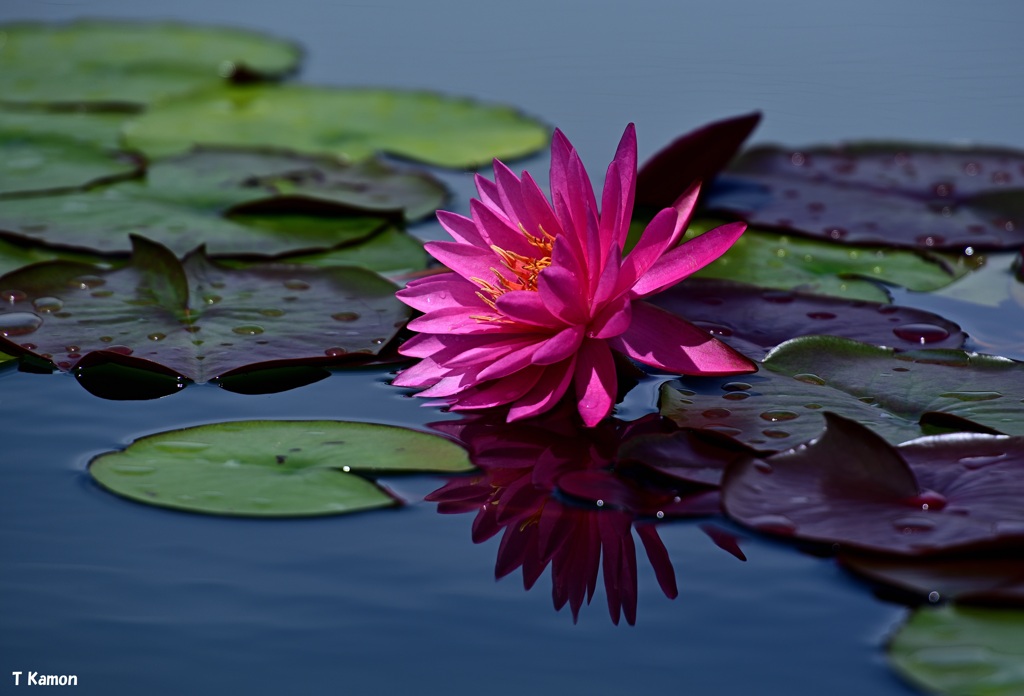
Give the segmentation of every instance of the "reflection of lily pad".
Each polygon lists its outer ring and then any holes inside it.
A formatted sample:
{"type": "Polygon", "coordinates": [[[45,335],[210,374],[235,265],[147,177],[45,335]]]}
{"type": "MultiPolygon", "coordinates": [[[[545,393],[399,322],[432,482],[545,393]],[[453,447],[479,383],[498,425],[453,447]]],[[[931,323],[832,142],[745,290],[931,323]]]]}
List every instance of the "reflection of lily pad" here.
{"type": "Polygon", "coordinates": [[[181,254],[203,243],[212,254],[276,254],[330,247],[367,238],[381,226],[384,219],[405,211],[411,218],[432,212],[445,198],[443,185],[424,174],[401,172],[374,160],[347,166],[328,158],[314,158],[273,151],[209,149],[158,162],[150,168],[144,180],[123,182],[73,194],[6,200],[0,211],[0,231],[58,246],[93,249],[106,253],[128,251],[130,233],[142,233],[181,254]]]}
{"type": "Polygon", "coordinates": [[[6,310],[0,318],[0,346],[20,352],[28,352],[53,362],[59,369],[69,370],[92,352],[139,367],[165,368],[199,383],[241,368],[284,363],[328,363],[376,355],[406,322],[409,310],[394,298],[395,286],[372,273],[357,268],[315,268],[268,264],[233,271],[213,263],[201,251],[189,254],[181,263],[165,248],[137,237],[131,264],[107,272],[85,264],[57,262],[33,266],[0,278],[0,285],[8,295],[6,310]]]}
{"type": "Polygon", "coordinates": [[[278,78],[296,69],[301,53],[294,44],[252,32],[235,29],[191,26],[175,23],[146,23],[99,21],[80,21],[68,24],[19,23],[0,25],[5,40],[0,46],[0,101],[18,103],[52,103],[67,104],[87,102],[126,107],[143,107],[154,100],[221,83],[226,79],[278,78]]]}
{"type": "Polygon", "coordinates": [[[137,440],[123,451],[103,454],[91,461],[88,472],[101,486],[117,494],[147,504],[201,513],[270,517],[338,514],[398,504],[398,500],[375,484],[358,475],[407,472],[458,472],[472,469],[462,448],[440,437],[392,426],[331,421],[245,421],[206,425],[158,434],[137,440]]]}
{"type": "Polygon", "coordinates": [[[927,249],[1006,248],[1024,244],[1024,151],[989,148],[962,148],[901,143],[857,143],[843,146],[800,149],[761,147],[746,152],[720,180],[706,201],[709,209],[731,212],[756,225],[793,230],[808,235],[856,244],[883,244],[927,249]]]}
{"type": "Polygon", "coordinates": [[[143,165],[140,159],[98,149],[70,138],[58,136],[23,136],[4,131],[0,126],[0,197],[83,188],[142,174],[143,165]]]}
{"type": "Polygon", "coordinates": [[[966,337],[957,325],[931,313],[911,308],[808,294],[765,289],[740,283],[700,278],[691,278],[651,298],[654,304],[680,315],[752,358],[760,360],[769,349],[791,338],[810,335],[834,335],[904,350],[918,348],[924,343],[933,348],[957,348],[962,346],[966,337]]]}
{"type": "Polygon", "coordinates": [[[155,157],[181,152],[196,144],[271,145],[308,153],[323,153],[360,161],[379,151],[446,167],[473,167],[488,163],[495,157],[506,159],[524,156],[542,148],[549,138],[547,128],[510,108],[429,93],[367,89],[333,89],[294,85],[290,86],[242,87],[212,91],[162,103],[126,126],[126,144],[155,157]]]}
{"type": "Polygon", "coordinates": [[[888,645],[890,660],[899,673],[921,687],[951,696],[1018,696],[1024,692],[1024,611],[1015,611],[951,606],[934,609],[921,609],[915,612],[888,645]]]}
{"type": "Polygon", "coordinates": [[[749,458],[731,466],[722,483],[723,508],[732,519],[758,529],[810,541],[884,553],[921,555],[999,545],[1006,549],[1019,549],[1024,540],[1024,510],[1019,503],[1024,491],[1024,438],[971,433],[928,437],[894,447],[860,425],[826,413],[826,433],[808,445],[763,458],[749,458]]]}
{"type": "MultiPolygon", "coordinates": [[[[721,258],[697,272],[695,276],[738,281],[771,288],[786,289],[878,302],[889,302],[888,295],[878,282],[902,286],[915,291],[932,291],[943,287],[967,273],[980,262],[976,257],[959,257],[928,252],[921,254],[904,250],[869,247],[854,248],[822,240],[814,240],[749,229],[721,258]]],[[[698,234],[719,224],[700,221],[690,227],[688,236],[698,234]]]]}

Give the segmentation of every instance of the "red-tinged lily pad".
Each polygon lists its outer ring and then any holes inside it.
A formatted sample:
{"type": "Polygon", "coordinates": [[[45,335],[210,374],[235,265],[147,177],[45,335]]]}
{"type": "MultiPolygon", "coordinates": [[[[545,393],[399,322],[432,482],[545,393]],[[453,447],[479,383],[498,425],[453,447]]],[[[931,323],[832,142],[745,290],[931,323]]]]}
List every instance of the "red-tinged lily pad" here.
{"type": "Polygon", "coordinates": [[[969,420],[996,431],[1013,435],[1024,435],[1024,364],[1000,357],[955,350],[920,350],[901,353],[841,338],[825,337],[805,337],[791,340],[772,351],[762,363],[768,370],[810,383],[817,382],[831,390],[842,392],[901,418],[917,420],[929,412],[938,412],[969,420]]]}
{"type": "Polygon", "coordinates": [[[1024,151],[994,148],[963,148],[896,143],[854,143],[846,145],[800,149],[773,147],[758,147],[744,154],[719,181],[706,200],[708,209],[731,213],[756,225],[785,229],[812,236],[858,244],[878,244],[929,249],[1004,248],[1019,246],[1024,242],[1024,151]]]}
{"type": "Polygon", "coordinates": [[[431,213],[447,196],[443,184],[428,175],[398,170],[373,159],[351,166],[330,158],[314,157],[281,151],[215,148],[198,150],[153,164],[144,179],[126,181],[75,193],[5,200],[0,210],[0,233],[57,246],[118,253],[130,250],[129,234],[142,233],[180,255],[204,243],[209,253],[221,255],[273,255],[329,248],[370,238],[388,219],[416,218],[431,213]]]}
{"type": "Polygon", "coordinates": [[[325,364],[375,356],[408,320],[408,310],[394,298],[395,286],[371,272],[353,268],[314,269],[297,266],[266,264],[239,270],[219,266],[198,249],[180,261],[162,246],[135,236],[132,262],[112,271],[85,264],[59,261],[39,264],[0,277],[6,306],[0,317],[0,349],[31,354],[52,362],[60,370],[71,370],[84,359],[103,359],[172,373],[200,383],[234,371],[291,364],[325,364]]]}
{"type": "Polygon", "coordinates": [[[842,554],[839,559],[840,565],[861,577],[931,602],[953,600],[960,604],[970,604],[1000,606],[1024,606],[1024,560],[1018,556],[958,556],[922,559],[873,555],[842,554]]]}
{"type": "Polygon", "coordinates": [[[729,468],[722,486],[723,507],[730,518],[755,529],[814,542],[892,554],[923,555],[977,548],[1019,548],[1024,541],[1024,508],[1019,504],[1024,492],[1024,438],[961,433],[923,438],[895,448],[864,427],[829,412],[825,433],[812,443],[768,457],[746,459],[729,468]]]}
{"type": "Polygon", "coordinates": [[[692,278],[651,298],[654,304],[684,317],[753,359],[759,360],[772,348],[792,338],[811,335],[841,336],[864,342],[903,350],[919,348],[923,345],[933,348],[960,348],[967,338],[956,324],[928,312],[905,307],[786,291],[770,290],[740,283],[698,278],[692,278]]]}
{"type": "Polygon", "coordinates": [[[759,111],[718,121],[707,124],[678,138],[655,154],[639,168],[636,187],[636,205],[658,209],[670,206],[695,182],[709,183],[736,155],[743,143],[760,122],[761,116],[759,111]]]}

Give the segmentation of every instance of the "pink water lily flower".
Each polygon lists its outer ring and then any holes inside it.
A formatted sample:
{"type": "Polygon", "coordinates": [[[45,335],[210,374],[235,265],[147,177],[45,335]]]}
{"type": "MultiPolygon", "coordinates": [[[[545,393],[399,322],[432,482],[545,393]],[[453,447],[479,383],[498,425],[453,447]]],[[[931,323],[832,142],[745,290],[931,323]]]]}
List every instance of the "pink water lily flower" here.
{"type": "Polygon", "coordinates": [[[471,201],[472,219],[441,210],[437,218],[456,241],[427,243],[428,252],[452,271],[414,281],[397,294],[404,303],[425,313],[408,325],[420,334],[403,344],[400,353],[423,360],[399,374],[394,385],[427,389],[417,395],[445,399],[455,411],[509,405],[509,422],[548,412],[571,388],[584,422],[593,427],[611,412],[618,387],[613,350],[665,372],[693,375],[729,375],[757,371],[753,362],[683,319],[642,300],[678,282],[722,255],[745,230],[744,223],[725,224],[678,246],[697,199],[698,186],[692,187],[672,206],[657,213],[629,254],[622,254],[632,216],[637,169],[636,139],[633,124],[627,127],[606,176],[599,213],[592,184],[576,150],[558,129],[553,134],[550,175],[551,204],[528,172],[519,177],[500,161],[494,161],[494,182],[477,175],[479,198],[471,201]]]}

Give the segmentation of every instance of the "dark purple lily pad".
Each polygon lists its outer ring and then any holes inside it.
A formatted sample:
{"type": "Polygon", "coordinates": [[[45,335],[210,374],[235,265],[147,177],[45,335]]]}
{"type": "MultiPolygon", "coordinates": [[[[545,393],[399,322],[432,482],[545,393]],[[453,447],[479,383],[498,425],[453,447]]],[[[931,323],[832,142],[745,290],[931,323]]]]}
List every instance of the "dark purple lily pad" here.
{"type": "Polygon", "coordinates": [[[1024,558],[1008,556],[961,556],[919,559],[915,558],[843,554],[839,558],[840,565],[857,575],[932,602],[953,600],[957,603],[1002,606],[1024,606],[1024,558]]]}
{"type": "Polygon", "coordinates": [[[670,206],[695,182],[709,183],[736,155],[743,143],[760,122],[761,116],[760,111],[713,122],[681,136],[655,154],[639,168],[636,187],[636,205],[659,209],[670,206]]]}
{"type": "Polygon", "coordinates": [[[655,433],[636,436],[625,442],[618,453],[621,460],[633,462],[675,480],[693,484],[716,487],[720,485],[722,475],[729,464],[742,457],[757,455],[758,451],[712,431],[685,428],[669,433],[655,433]]]}
{"type": "Polygon", "coordinates": [[[152,164],[144,179],[126,181],[73,193],[6,200],[0,210],[0,234],[60,247],[86,249],[106,253],[121,253],[130,250],[130,233],[141,233],[181,255],[202,244],[214,255],[274,255],[324,249],[360,242],[374,235],[388,222],[421,217],[434,211],[447,196],[443,184],[426,174],[400,171],[373,159],[349,166],[332,158],[299,155],[285,151],[206,148],[152,164]]]}
{"type": "Polygon", "coordinates": [[[811,236],[859,244],[880,244],[927,249],[1004,248],[1019,246],[1024,242],[1024,152],[998,148],[963,148],[895,143],[856,143],[845,145],[799,149],[761,146],[746,153],[720,179],[705,201],[708,209],[733,214],[753,224],[790,230],[811,236]]]}
{"type": "Polygon", "coordinates": [[[884,553],[922,555],[979,548],[1020,548],[1024,535],[1024,438],[961,433],[923,438],[895,448],[864,427],[829,412],[825,433],[811,444],[768,457],[743,460],[729,469],[722,485],[723,506],[728,516],[743,524],[767,532],[810,541],[884,553]]]}
{"type": "Polygon", "coordinates": [[[833,335],[903,350],[921,348],[960,348],[967,338],[957,325],[929,312],[886,304],[759,288],[751,285],[699,278],[691,278],[652,298],[654,304],[684,317],[755,360],[760,360],[772,348],[792,338],[811,335],[833,335]]]}
{"type": "Polygon", "coordinates": [[[60,370],[71,370],[83,360],[96,362],[98,358],[173,373],[199,383],[230,372],[297,363],[326,364],[375,356],[408,320],[408,310],[394,298],[395,286],[372,273],[354,268],[312,269],[308,267],[266,264],[241,270],[225,268],[209,260],[201,249],[191,253],[180,262],[169,250],[136,236],[131,263],[112,271],[85,264],[59,261],[39,264],[0,277],[6,308],[0,315],[0,349],[31,354],[52,362],[60,370]]]}
{"type": "Polygon", "coordinates": [[[576,498],[594,503],[598,507],[606,507],[625,510],[635,515],[659,518],[678,518],[713,515],[721,513],[718,491],[712,490],[697,492],[689,491],[682,495],[670,488],[647,485],[618,476],[614,472],[606,470],[580,470],[566,473],[558,478],[557,485],[562,492],[576,498]]]}

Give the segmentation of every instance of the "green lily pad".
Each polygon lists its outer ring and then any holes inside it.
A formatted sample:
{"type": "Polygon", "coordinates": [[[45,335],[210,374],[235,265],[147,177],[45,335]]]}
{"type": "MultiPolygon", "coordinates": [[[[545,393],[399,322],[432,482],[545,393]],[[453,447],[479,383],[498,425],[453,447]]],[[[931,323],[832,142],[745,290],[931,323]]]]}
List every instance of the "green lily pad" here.
{"type": "Polygon", "coordinates": [[[125,109],[144,107],[155,100],[222,83],[226,79],[280,78],[295,70],[302,54],[295,44],[252,32],[226,28],[192,26],[176,23],[146,23],[111,21],[80,21],[67,24],[19,23],[0,25],[0,101],[10,103],[88,104],[125,109]]]}
{"type": "Polygon", "coordinates": [[[824,427],[823,413],[830,410],[867,427],[891,443],[900,443],[921,436],[921,420],[962,430],[968,428],[1024,435],[1024,365],[1007,359],[952,350],[924,350],[902,353],[842,338],[826,336],[811,336],[789,340],[769,353],[760,372],[735,378],[691,377],[663,384],[659,404],[660,412],[683,427],[710,429],[762,450],[783,450],[819,436],[824,427]]]}
{"type": "Polygon", "coordinates": [[[78,193],[7,200],[0,209],[0,231],[51,245],[116,253],[130,250],[130,233],[142,233],[181,255],[203,243],[211,254],[250,254],[271,255],[325,248],[362,241],[377,232],[387,220],[399,216],[418,217],[432,212],[446,198],[443,184],[424,174],[403,172],[373,160],[349,166],[328,158],[316,158],[279,151],[223,149],[203,149],[152,164],[144,180],[131,180],[78,193]]]}
{"type": "Polygon", "coordinates": [[[961,607],[950,605],[935,609],[919,609],[899,631],[889,645],[889,661],[901,675],[923,688],[952,696],[1016,696],[1024,692],[1024,611],[961,607]]]}
{"type": "MultiPolygon", "coordinates": [[[[963,276],[983,262],[978,256],[960,257],[951,254],[923,253],[878,247],[851,247],[834,243],[750,229],[722,257],[697,272],[694,276],[738,281],[770,288],[791,290],[878,302],[890,302],[889,294],[878,283],[897,285],[921,292],[937,290],[963,276]]],[[[688,238],[718,226],[718,222],[698,221],[691,225],[687,233],[688,238]]]]}
{"type": "Polygon", "coordinates": [[[896,417],[916,420],[926,413],[938,413],[955,416],[1009,435],[1024,435],[1024,364],[1009,359],[957,350],[923,350],[901,353],[841,338],[819,336],[794,339],[779,346],[766,357],[763,364],[770,371],[792,377],[812,375],[829,388],[870,403],[896,417]]]}
{"type": "Polygon", "coordinates": [[[211,91],[161,103],[125,127],[125,144],[156,158],[185,151],[194,145],[223,144],[242,146],[271,145],[308,153],[329,154],[355,161],[364,160],[379,151],[418,161],[454,168],[473,168],[490,162],[494,158],[509,159],[531,154],[548,143],[548,128],[506,106],[484,104],[465,98],[453,98],[434,93],[359,88],[338,89],[293,85],[285,86],[250,86],[211,91]]]}
{"type": "MultiPolygon", "coordinates": [[[[429,258],[421,241],[396,227],[389,226],[366,240],[357,244],[342,247],[318,254],[290,256],[280,260],[283,262],[321,267],[355,266],[376,272],[389,277],[422,270],[428,266],[429,258]]],[[[237,262],[227,262],[232,266],[237,262]]]]}
{"type": "Polygon", "coordinates": [[[59,370],[72,370],[84,359],[91,365],[101,359],[166,372],[200,382],[238,370],[294,364],[327,364],[372,358],[386,346],[408,319],[409,310],[393,296],[397,287],[373,273],[357,268],[317,268],[280,264],[260,264],[239,271],[215,264],[199,249],[180,261],[165,248],[136,236],[131,263],[111,271],[84,264],[62,261],[35,265],[0,278],[5,307],[0,316],[0,349],[33,355],[53,363],[59,370]]]}
{"type": "Polygon", "coordinates": [[[123,451],[105,453],[91,460],[88,472],[97,483],[115,494],[150,505],[208,514],[268,517],[331,515],[397,505],[401,502],[383,488],[357,474],[384,474],[414,472],[461,472],[473,469],[464,450],[445,438],[393,426],[335,421],[243,421],[213,424],[156,434],[135,441],[123,451]]]}
{"type": "Polygon", "coordinates": [[[67,137],[51,136],[26,136],[9,133],[0,126],[0,198],[45,192],[58,192],[85,188],[124,179],[140,176],[144,167],[142,159],[121,153],[109,152],[67,137]]]}
{"type": "Polygon", "coordinates": [[[0,238],[0,276],[32,264],[57,260],[77,261],[110,268],[110,259],[94,255],[71,252],[33,245],[24,245],[16,244],[0,238]]]}
{"type": "Polygon", "coordinates": [[[83,111],[54,111],[41,108],[16,108],[0,106],[0,131],[12,137],[50,137],[59,136],[67,138],[102,149],[115,150],[120,148],[120,130],[130,115],[124,113],[83,111]]]}

